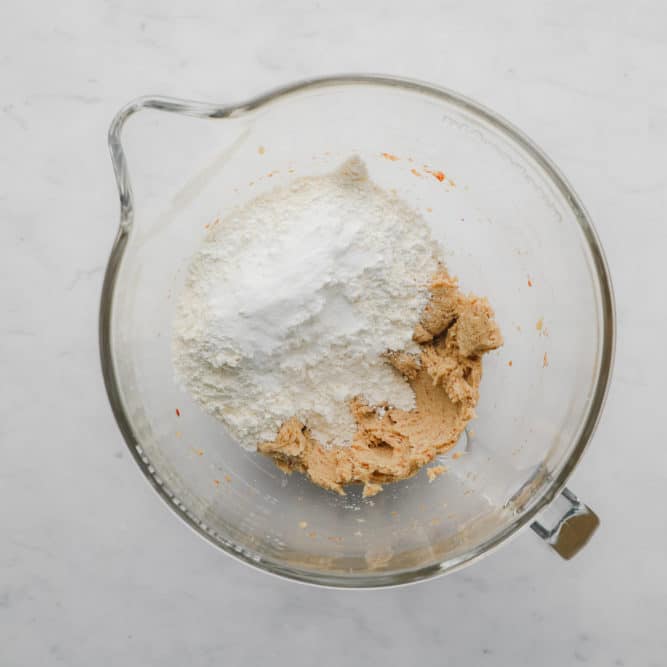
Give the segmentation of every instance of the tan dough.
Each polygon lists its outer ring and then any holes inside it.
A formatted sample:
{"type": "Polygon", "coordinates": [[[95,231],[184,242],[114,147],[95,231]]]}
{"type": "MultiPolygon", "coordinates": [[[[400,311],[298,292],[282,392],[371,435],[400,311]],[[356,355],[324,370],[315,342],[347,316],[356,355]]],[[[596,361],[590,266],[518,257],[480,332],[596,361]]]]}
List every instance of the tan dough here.
{"type": "Polygon", "coordinates": [[[368,405],[358,397],[349,405],[358,427],[351,446],[327,449],[311,437],[305,425],[293,417],[281,426],[275,441],[260,443],[259,451],[273,458],[278,467],[289,473],[295,470],[306,474],[313,483],[343,495],[345,484],[364,483],[364,498],[382,491],[382,484],[408,478],[436,457],[454,446],[466,425],[474,416],[482,373],[482,354],[501,346],[503,341],[491,307],[486,299],[460,293],[456,280],[442,267],[433,278],[430,287],[431,296],[412,338],[422,347],[419,355],[399,351],[387,353],[387,359],[409,382],[416,396],[416,408],[410,411],[368,405]]]}

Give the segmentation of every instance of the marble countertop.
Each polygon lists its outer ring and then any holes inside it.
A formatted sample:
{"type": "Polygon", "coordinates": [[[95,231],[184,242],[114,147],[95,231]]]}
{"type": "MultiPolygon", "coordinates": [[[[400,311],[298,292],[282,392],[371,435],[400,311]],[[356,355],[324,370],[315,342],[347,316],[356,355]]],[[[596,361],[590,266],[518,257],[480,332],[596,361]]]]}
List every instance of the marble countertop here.
{"type": "Polygon", "coordinates": [[[665,154],[667,143],[667,5],[656,2],[580,2],[569,9],[562,3],[509,0],[505,2],[189,2],[131,1],[32,3],[5,0],[0,28],[0,146],[0,356],[3,380],[0,384],[0,661],[1,665],[193,665],[244,664],[325,665],[413,662],[454,665],[664,665],[667,660],[667,533],[663,506],[667,481],[667,449],[659,418],[664,408],[666,310],[660,305],[667,280],[667,174],[665,154]],[[142,477],[125,448],[107,403],[98,361],[97,312],[103,270],[117,224],[118,206],[105,135],[115,110],[138,94],[155,93],[213,100],[236,100],[282,83],[314,75],[351,71],[385,72],[436,82],[475,98],[517,124],[552,156],[578,190],[596,223],[610,262],[617,298],[619,330],[615,376],[601,424],[588,453],[569,484],[600,514],[603,524],[591,544],[574,560],[563,563],[528,530],[483,562],[452,576],[402,589],[353,593],[306,587],[265,575],[215,551],[174,518],[142,477]]]}

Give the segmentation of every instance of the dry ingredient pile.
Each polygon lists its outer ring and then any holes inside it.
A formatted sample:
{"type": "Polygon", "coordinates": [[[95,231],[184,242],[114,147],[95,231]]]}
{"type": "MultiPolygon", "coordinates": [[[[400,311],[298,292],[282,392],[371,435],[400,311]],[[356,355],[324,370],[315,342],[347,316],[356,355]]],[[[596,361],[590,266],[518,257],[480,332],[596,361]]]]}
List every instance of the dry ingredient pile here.
{"type": "Polygon", "coordinates": [[[371,183],[362,160],[353,156],[332,174],[295,180],[292,184],[256,198],[212,227],[193,261],[177,309],[172,355],[178,377],[205,410],[219,419],[244,448],[269,455],[285,472],[302,471],[316,484],[343,494],[345,483],[365,483],[364,496],[380,492],[383,483],[409,477],[438,454],[453,446],[474,413],[481,373],[481,354],[503,344],[487,300],[463,295],[440,261],[440,253],[424,220],[396,196],[371,183]]]}

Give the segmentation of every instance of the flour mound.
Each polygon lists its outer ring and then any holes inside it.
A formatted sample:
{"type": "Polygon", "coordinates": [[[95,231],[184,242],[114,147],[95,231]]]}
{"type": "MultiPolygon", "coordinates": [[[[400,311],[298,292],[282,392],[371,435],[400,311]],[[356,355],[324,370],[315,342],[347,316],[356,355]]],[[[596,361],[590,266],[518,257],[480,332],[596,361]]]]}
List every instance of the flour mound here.
{"type": "Polygon", "coordinates": [[[356,429],[348,403],[358,395],[370,404],[387,404],[407,411],[415,407],[414,395],[406,380],[385,361],[384,354],[392,350],[415,350],[411,335],[430,296],[424,280],[437,272],[439,252],[423,219],[398,198],[369,181],[364,162],[353,156],[332,174],[295,180],[292,184],[256,198],[212,228],[192,261],[177,310],[172,353],[177,376],[206,411],[220,419],[242,446],[252,451],[262,442],[274,440],[282,423],[294,416],[309,427],[314,438],[326,446],[349,444],[356,429]]]}

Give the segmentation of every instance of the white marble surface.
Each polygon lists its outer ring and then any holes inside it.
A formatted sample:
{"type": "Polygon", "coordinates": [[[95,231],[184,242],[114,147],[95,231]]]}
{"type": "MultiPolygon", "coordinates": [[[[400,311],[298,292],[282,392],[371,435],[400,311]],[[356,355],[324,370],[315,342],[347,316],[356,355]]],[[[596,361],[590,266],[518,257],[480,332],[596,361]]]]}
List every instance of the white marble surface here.
{"type": "Polygon", "coordinates": [[[663,665],[667,663],[667,536],[664,503],[667,475],[664,417],[665,329],[667,162],[667,5],[659,2],[402,2],[134,2],[127,0],[28,3],[5,0],[0,25],[0,364],[0,529],[0,665],[231,665],[273,662],[283,665],[330,665],[423,660],[426,665],[663,665]],[[296,78],[344,71],[380,71],[438,82],[475,98],[517,123],[556,160],[581,194],[599,228],[615,281],[620,325],[615,379],[595,441],[570,484],[602,516],[603,526],[590,546],[572,562],[561,562],[528,531],[484,562],[453,576],[404,589],[369,592],[328,591],[301,586],[259,573],[215,551],[173,517],[145,482],[126,451],[107,404],[98,364],[96,317],[103,270],[119,212],[105,137],[110,119],[120,105],[138,94],[159,93],[213,100],[234,100],[296,78]]]}

